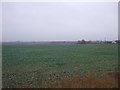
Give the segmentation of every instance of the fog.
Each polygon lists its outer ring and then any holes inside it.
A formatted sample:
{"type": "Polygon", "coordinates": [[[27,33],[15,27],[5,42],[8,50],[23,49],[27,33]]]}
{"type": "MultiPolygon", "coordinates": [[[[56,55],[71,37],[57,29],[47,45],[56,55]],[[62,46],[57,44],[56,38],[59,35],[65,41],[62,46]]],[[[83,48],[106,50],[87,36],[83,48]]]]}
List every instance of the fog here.
{"type": "Polygon", "coordinates": [[[3,42],[12,41],[64,41],[69,41],[85,39],[86,40],[114,40],[118,39],[118,3],[116,2],[102,2],[104,3],[96,2],[85,3],[87,2],[81,3],[69,3],[61,2],[63,3],[49,2],[45,3],[41,2],[32,3],[28,2],[24,3],[26,2],[12,3],[7,2],[2,4],[2,16],[3,14],[2,21],[3,26],[2,29],[2,38],[3,42]]]}

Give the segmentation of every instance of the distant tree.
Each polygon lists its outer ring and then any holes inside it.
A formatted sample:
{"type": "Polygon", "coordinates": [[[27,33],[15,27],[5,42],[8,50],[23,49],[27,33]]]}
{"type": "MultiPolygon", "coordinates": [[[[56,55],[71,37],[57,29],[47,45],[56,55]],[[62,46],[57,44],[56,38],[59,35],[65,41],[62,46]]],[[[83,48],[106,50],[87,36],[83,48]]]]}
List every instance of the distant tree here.
{"type": "Polygon", "coordinates": [[[90,40],[86,43],[92,43],[92,41],[90,40]]]}
{"type": "Polygon", "coordinates": [[[81,44],[85,44],[87,42],[84,40],[85,39],[81,40],[81,44]]]}
{"type": "Polygon", "coordinates": [[[81,44],[81,41],[79,40],[78,39],[77,44],[81,44]]]}

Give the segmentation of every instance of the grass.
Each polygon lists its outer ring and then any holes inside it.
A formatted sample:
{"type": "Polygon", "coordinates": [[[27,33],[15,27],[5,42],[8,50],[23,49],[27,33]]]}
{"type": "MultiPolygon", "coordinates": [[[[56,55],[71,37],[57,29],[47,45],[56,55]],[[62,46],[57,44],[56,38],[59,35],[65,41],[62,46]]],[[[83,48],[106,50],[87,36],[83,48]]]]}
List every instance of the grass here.
{"type": "Polygon", "coordinates": [[[72,78],[78,75],[84,76],[86,73],[91,72],[99,73],[101,71],[114,72],[114,68],[118,66],[118,48],[117,44],[105,45],[85,44],[80,45],[76,44],[53,44],[51,45],[3,45],[2,50],[2,59],[3,73],[3,87],[46,87],[46,85],[53,85],[60,82],[63,78],[64,77],[68,77],[72,78]]]}
{"type": "Polygon", "coordinates": [[[51,88],[118,88],[118,77],[120,74],[117,72],[111,73],[101,72],[102,74],[103,75],[98,77],[98,75],[97,77],[95,73],[90,73],[92,72],[85,74],[84,77],[82,77],[79,75],[76,76],[71,78],[71,77],[66,78],[66,77],[62,79],[60,83],[55,84],[51,85],[48,85],[50,89],[51,88]]]}

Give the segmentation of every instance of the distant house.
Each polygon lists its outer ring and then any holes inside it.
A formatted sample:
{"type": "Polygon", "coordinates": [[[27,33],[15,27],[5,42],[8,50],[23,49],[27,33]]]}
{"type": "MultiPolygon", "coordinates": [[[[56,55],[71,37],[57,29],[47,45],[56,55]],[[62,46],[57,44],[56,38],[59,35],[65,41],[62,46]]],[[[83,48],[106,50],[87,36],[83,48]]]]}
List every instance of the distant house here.
{"type": "Polygon", "coordinates": [[[116,44],[116,41],[112,41],[113,44],[116,44]]]}
{"type": "Polygon", "coordinates": [[[116,40],[115,42],[119,44],[120,44],[120,40],[116,40]]]}

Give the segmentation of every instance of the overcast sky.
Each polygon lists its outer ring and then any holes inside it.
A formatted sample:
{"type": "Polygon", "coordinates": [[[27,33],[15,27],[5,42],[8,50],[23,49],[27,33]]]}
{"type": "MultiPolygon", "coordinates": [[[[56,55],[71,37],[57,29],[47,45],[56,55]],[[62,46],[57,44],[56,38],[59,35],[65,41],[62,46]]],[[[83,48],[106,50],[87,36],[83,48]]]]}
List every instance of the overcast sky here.
{"type": "Polygon", "coordinates": [[[66,2],[60,3],[51,2],[49,3],[44,3],[40,2],[38,3],[23,2],[19,3],[3,3],[2,9],[3,11],[3,26],[2,37],[3,41],[47,41],[68,40],[70,41],[75,40],[79,40],[83,39],[88,40],[114,40],[118,39],[118,3],[116,2],[111,2],[97,3],[93,2],[87,3],[86,2],[82,3],[64,3],[66,2]]]}

